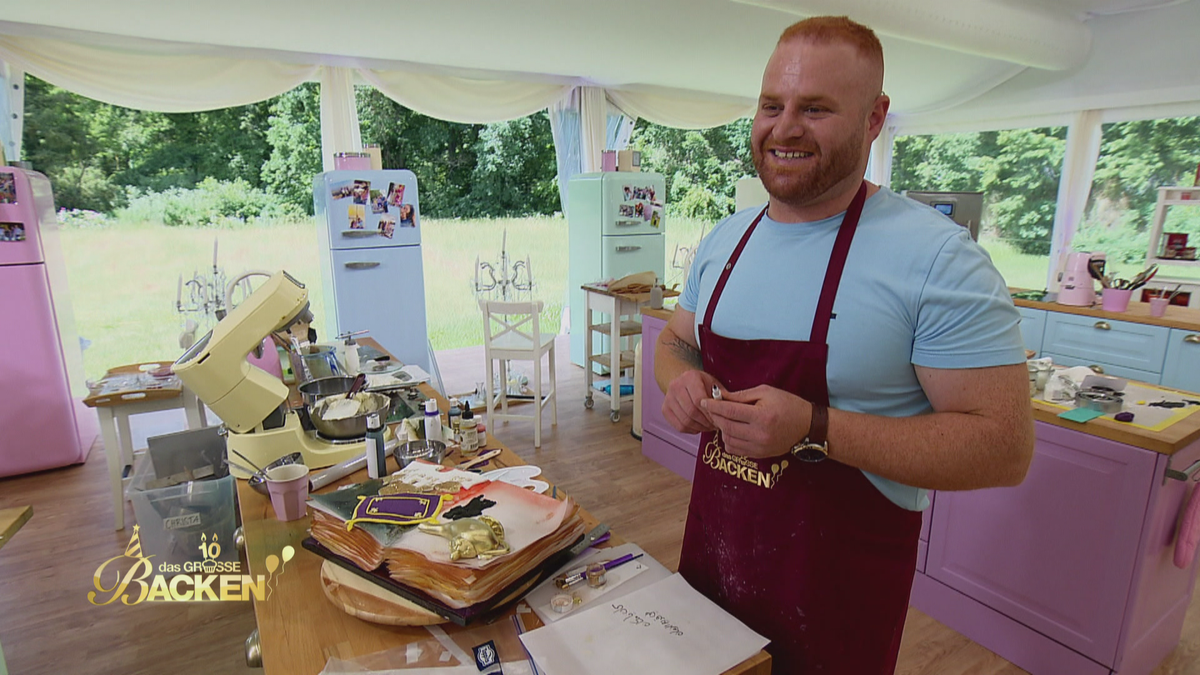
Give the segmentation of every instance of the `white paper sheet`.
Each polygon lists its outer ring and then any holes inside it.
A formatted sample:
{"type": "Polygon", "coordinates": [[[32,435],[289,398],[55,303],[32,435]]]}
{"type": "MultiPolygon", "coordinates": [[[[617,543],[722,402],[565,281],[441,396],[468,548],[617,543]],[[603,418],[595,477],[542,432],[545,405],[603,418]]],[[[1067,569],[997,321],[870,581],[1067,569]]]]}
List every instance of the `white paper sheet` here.
{"type": "Polygon", "coordinates": [[[522,635],[521,639],[539,668],[549,675],[611,675],[615,673],[653,673],[657,675],[718,675],[757,653],[769,642],[691,588],[681,576],[675,575],[625,596],[572,615],[565,619],[522,635]]]}
{"type": "Polygon", "coordinates": [[[545,624],[554,623],[574,614],[585,611],[595,604],[627,595],[639,589],[671,576],[673,574],[633,543],[627,543],[619,546],[605,549],[587,549],[583,554],[563,566],[525,597],[525,601],[530,605],[545,624]],[[568,592],[558,589],[553,582],[554,576],[586,566],[589,562],[616,558],[628,553],[643,554],[641,558],[613,569],[606,576],[610,582],[599,589],[592,589],[584,582],[572,587],[568,592]],[[558,613],[551,608],[550,601],[553,596],[564,592],[568,594],[578,593],[583,601],[578,607],[572,607],[568,613],[558,613]]]}

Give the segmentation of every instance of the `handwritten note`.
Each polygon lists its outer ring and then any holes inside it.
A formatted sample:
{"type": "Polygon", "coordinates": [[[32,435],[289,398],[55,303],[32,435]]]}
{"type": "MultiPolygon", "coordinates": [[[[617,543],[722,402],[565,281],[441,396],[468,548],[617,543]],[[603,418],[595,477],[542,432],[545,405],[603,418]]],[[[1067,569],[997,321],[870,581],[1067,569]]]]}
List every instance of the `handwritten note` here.
{"type": "Polygon", "coordinates": [[[718,675],[758,652],[769,642],[690,587],[682,577],[676,574],[615,600],[608,601],[521,636],[538,667],[549,675],[610,675],[614,672],[654,673],[658,675],[718,675]]]}
{"type": "Polygon", "coordinates": [[[641,558],[610,570],[606,573],[607,584],[598,588],[593,588],[584,583],[575,584],[565,593],[579,597],[579,603],[564,613],[555,612],[551,605],[551,597],[564,591],[554,585],[553,576],[527,595],[526,600],[545,624],[553,623],[596,606],[603,605],[605,601],[615,601],[636,590],[671,576],[670,572],[633,543],[627,543],[616,547],[594,551],[590,554],[569,562],[554,574],[582,570],[590,562],[615,559],[627,554],[643,554],[641,558]]]}

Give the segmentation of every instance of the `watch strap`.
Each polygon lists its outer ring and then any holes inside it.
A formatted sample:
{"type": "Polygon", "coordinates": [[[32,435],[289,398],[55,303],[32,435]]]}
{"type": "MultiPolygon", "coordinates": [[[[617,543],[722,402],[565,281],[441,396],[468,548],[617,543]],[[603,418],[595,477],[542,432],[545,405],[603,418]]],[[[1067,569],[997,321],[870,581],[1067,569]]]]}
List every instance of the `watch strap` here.
{"type": "Polygon", "coordinates": [[[828,425],[828,409],[826,405],[816,403],[812,404],[810,427],[806,438],[806,442],[816,444],[825,444],[827,441],[828,425]]]}

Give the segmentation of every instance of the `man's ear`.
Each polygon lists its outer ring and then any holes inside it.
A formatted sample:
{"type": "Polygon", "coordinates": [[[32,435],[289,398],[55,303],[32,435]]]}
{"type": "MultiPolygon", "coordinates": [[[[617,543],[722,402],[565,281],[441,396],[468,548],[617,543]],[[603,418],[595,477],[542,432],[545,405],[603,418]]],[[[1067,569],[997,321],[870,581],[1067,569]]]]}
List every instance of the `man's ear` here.
{"type": "Polygon", "coordinates": [[[890,99],[885,93],[880,93],[875,99],[868,117],[868,124],[867,135],[872,143],[879,136],[886,121],[888,112],[890,108],[890,99]]]}

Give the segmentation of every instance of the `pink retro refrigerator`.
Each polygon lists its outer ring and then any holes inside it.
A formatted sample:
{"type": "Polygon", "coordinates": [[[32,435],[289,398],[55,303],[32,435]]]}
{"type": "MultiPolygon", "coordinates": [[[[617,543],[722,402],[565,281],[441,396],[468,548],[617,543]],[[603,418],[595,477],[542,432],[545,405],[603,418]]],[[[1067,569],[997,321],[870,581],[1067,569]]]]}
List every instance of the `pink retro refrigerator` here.
{"type": "Polygon", "coordinates": [[[48,180],[43,174],[0,165],[0,477],[17,475],[84,462],[99,427],[94,413],[81,404],[86,393],[81,352],[68,295],[65,264],[59,248],[52,191],[48,180]]]}

